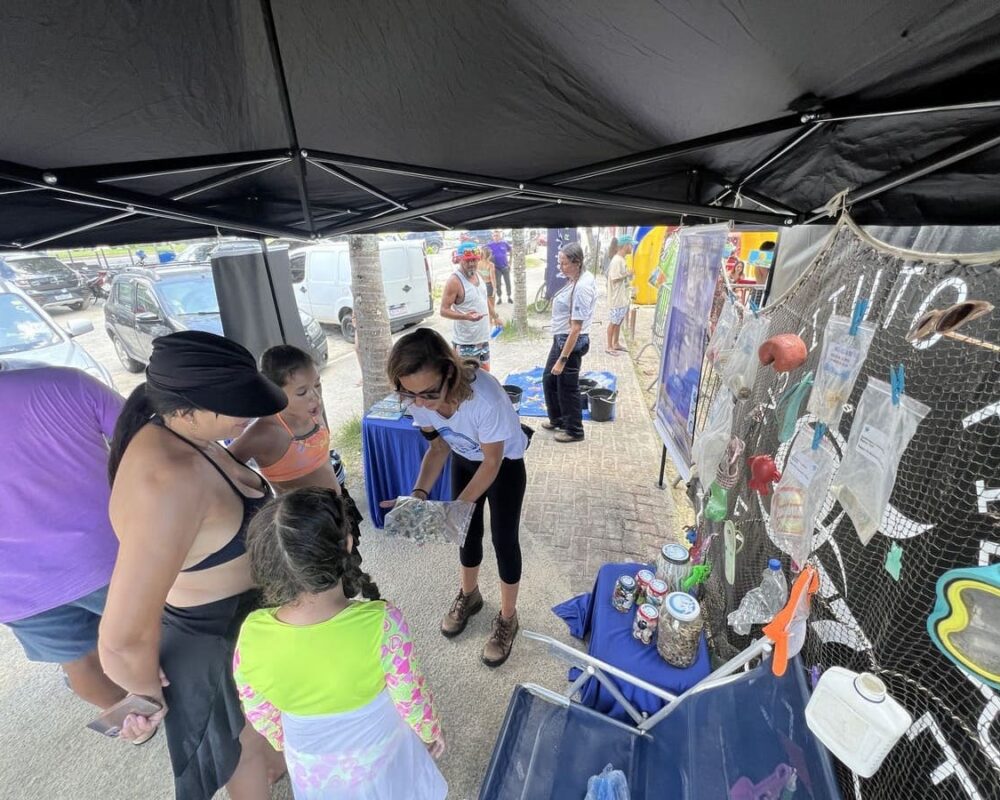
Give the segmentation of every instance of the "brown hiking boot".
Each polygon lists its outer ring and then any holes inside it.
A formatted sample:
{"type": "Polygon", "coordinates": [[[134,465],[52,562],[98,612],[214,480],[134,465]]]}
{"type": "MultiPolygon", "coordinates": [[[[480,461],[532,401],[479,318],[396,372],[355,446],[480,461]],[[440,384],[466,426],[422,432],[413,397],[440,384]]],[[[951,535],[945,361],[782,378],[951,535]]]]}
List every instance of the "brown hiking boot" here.
{"type": "Polygon", "coordinates": [[[510,619],[505,619],[499,612],[493,621],[492,633],[483,650],[481,659],[484,664],[490,667],[496,667],[502,665],[508,658],[511,652],[515,636],[519,628],[517,615],[516,611],[510,619]]]}
{"type": "Polygon", "coordinates": [[[449,611],[442,620],[440,628],[442,634],[446,637],[451,638],[457,636],[463,632],[470,617],[479,612],[483,607],[483,600],[478,585],[472,593],[467,595],[460,589],[449,611]]]}

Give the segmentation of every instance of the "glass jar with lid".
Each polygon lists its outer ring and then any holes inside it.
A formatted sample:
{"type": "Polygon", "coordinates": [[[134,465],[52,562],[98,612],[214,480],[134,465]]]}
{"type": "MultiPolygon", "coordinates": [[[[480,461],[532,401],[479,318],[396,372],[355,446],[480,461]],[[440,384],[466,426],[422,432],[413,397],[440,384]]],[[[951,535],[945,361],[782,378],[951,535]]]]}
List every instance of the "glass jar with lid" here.
{"type": "Polygon", "coordinates": [[[692,566],[688,549],[682,545],[677,543],[664,544],[657,558],[656,577],[662,580],[667,584],[668,592],[678,592],[683,591],[682,582],[692,573],[692,566]]]}
{"type": "Polygon", "coordinates": [[[657,651],[668,664],[680,668],[690,667],[696,660],[703,627],[703,621],[698,601],[689,594],[682,592],[674,592],[668,595],[660,610],[659,622],[657,628],[657,651]]]}

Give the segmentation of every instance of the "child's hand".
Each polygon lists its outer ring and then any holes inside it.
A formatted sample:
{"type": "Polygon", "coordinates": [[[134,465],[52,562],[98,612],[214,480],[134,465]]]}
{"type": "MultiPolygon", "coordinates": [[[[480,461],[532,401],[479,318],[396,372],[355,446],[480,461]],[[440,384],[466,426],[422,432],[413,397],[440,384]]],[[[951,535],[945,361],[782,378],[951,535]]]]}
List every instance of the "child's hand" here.
{"type": "Polygon", "coordinates": [[[439,735],[438,739],[430,743],[425,745],[429,753],[434,760],[440,759],[445,750],[445,743],[442,735],[439,735]]]}

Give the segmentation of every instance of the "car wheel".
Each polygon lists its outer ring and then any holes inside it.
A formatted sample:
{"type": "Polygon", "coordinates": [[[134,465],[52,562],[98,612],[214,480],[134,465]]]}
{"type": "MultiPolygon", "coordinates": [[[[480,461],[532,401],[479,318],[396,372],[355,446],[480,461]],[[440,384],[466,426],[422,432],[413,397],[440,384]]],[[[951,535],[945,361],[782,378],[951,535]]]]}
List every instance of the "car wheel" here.
{"type": "Polygon", "coordinates": [[[86,301],[79,301],[69,304],[69,308],[75,311],[83,310],[86,301]]]}
{"type": "Polygon", "coordinates": [[[131,373],[138,373],[143,371],[144,365],[130,357],[123,343],[120,338],[116,336],[112,336],[112,340],[116,354],[124,368],[131,373]]]}
{"type": "Polygon", "coordinates": [[[352,312],[345,312],[341,317],[340,321],[341,327],[341,332],[344,340],[351,344],[354,344],[356,332],[352,312]]]}

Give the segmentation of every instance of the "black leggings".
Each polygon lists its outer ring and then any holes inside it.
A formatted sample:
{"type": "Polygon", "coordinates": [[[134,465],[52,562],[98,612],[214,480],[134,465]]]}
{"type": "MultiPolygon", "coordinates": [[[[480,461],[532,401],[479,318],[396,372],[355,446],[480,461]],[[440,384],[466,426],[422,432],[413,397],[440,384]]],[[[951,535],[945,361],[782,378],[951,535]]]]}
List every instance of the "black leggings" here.
{"type": "MultiPolygon", "coordinates": [[[[510,584],[517,584],[521,579],[522,559],[519,541],[519,528],[521,512],[526,486],[526,472],[523,459],[511,459],[503,458],[498,476],[483,496],[477,501],[464,547],[460,548],[460,560],[463,567],[470,568],[479,567],[483,559],[484,514],[485,502],[489,500],[491,515],[491,533],[501,581],[510,584]]],[[[453,498],[458,498],[482,463],[452,453],[451,469],[453,498]]]]}

